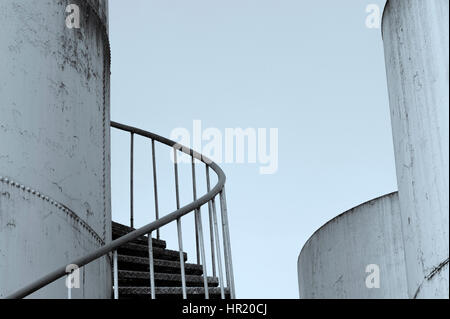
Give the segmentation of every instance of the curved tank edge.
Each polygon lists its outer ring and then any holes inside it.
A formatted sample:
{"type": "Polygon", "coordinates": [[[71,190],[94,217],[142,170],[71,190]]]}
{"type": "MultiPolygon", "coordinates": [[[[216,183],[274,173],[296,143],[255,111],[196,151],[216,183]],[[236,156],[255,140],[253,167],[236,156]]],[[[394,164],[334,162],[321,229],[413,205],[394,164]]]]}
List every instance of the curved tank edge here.
{"type": "MultiPolygon", "coordinates": [[[[306,261],[307,264],[310,257],[308,254],[308,250],[313,244],[315,240],[321,238],[321,234],[327,231],[328,227],[334,224],[339,224],[341,220],[352,219],[356,216],[359,216],[358,212],[364,213],[367,209],[374,209],[368,207],[377,206],[382,202],[387,201],[391,203],[398,202],[398,192],[396,191],[375,198],[360,204],[352,208],[347,210],[328,221],[315,231],[308,239],[303,246],[298,256],[296,268],[297,274],[298,296],[301,299],[317,298],[317,297],[304,297],[304,287],[308,287],[308,284],[304,285],[301,275],[305,273],[300,270],[304,265],[306,261]]],[[[380,297],[383,298],[390,298],[399,299],[407,298],[407,294],[406,292],[407,288],[405,287],[397,291],[390,289],[385,297],[380,297]]],[[[320,298],[356,298],[354,297],[349,297],[357,290],[352,290],[354,287],[348,287],[345,289],[351,289],[344,293],[347,297],[340,296],[340,297],[333,296],[324,297],[322,294],[320,298]]],[[[380,298],[373,296],[369,296],[366,298],[380,298]]],[[[324,278],[325,286],[328,279],[324,278]]],[[[313,290],[317,288],[312,287],[308,288],[313,290]]],[[[320,295],[320,291],[315,292],[320,295]]],[[[402,240],[399,245],[402,246],[402,240]]],[[[404,281],[406,286],[406,277],[404,281]]]]}
{"type": "Polygon", "coordinates": [[[381,21],[381,32],[382,40],[384,40],[384,29],[383,24],[384,26],[385,16],[388,9],[389,11],[390,5],[390,0],[386,0],[386,2],[384,6],[381,21]]]}
{"type": "Polygon", "coordinates": [[[303,246],[298,256],[297,261],[297,266],[298,264],[303,251],[310,241],[320,232],[324,229],[330,224],[342,218],[342,217],[352,213],[359,208],[363,206],[368,205],[381,199],[393,196],[399,193],[395,191],[390,193],[383,195],[377,197],[360,204],[356,206],[341,213],[328,221],[316,230],[308,239],[303,246]]]}

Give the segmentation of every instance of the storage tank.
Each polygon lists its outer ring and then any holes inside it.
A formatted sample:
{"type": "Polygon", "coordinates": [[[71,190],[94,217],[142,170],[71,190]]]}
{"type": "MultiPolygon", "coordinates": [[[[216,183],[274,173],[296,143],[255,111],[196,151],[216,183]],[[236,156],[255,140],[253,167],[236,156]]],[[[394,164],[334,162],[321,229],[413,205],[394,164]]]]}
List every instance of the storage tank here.
{"type": "Polygon", "coordinates": [[[346,212],[331,220],[314,233],[304,246],[299,256],[298,263],[298,274],[300,298],[305,299],[339,299],[354,298],[358,299],[381,298],[407,298],[407,288],[406,275],[398,193],[393,193],[365,203],[346,212]]]}
{"type": "Polygon", "coordinates": [[[389,0],[386,5],[382,25],[395,155],[401,213],[405,247],[409,297],[414,298],[449,298],[449,270],[448,266],[449,250],[449,0],[389,0]]]}
{"type": "MultiPolygon", "coordinates": [[[[36,1],[22,0],[1,0],[0,5],[0,230],[0,298],[5,296],[79,257],[111,241],[109,100],[110,52],[108,38],[108,13],[107,0],[36,1]],[[80,26],[76,26],[77,8],[79,8],[80,26]]],[[[105,298],[111,296],[111,269],[109,257],[104,257],[80,270],[80,289],[72,289],[72,298],[105,298]]],[[[37,298],[67,298],[67,290],[64,278],[30,296],[37,298]]]]}

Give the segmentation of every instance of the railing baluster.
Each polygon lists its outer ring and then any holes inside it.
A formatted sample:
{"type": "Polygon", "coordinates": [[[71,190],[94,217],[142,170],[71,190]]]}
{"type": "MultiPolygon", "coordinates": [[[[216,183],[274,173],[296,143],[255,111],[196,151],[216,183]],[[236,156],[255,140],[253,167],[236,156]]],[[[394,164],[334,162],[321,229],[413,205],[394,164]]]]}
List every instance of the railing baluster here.
{"type": "Polygon", "coordinates": [[[181,219],[177,219],[177,223],[178,239],[180,255],[180,262],[182,289],[183,299],[187,299],[186,279],[185,273],[184,258],[183,247],[182,236],[181,219]]]}
{"type": "Polygon", "coordinates": [[[201,208],[197,208],[196,213],[198,222],[197,227],[198,228],[199,240],[201,256],[201,262],[203,270],[204,285],[205,293],[205,299],[209,299],[208,279],[207,275],[206,258],[204,243],[202,224],[201,213],[201,208]]]}
{"type": "Polygon", "coordinates": [[[134,133],[131,133],[131,141],[130,162],[130,227],[134,228],[134,133]]]}
{"type": "Polygon", "coordinates": [[[235,299],[235,290],[234,277],[232,260],[231,249],[231,243],[229,230],[228,215],[226,201],[225,186],[220,193],[221,207],[222,214],[223,234],[225,246],[226,254],[226,264],[228,265],[229,283],[230,295],[232,299],[235,299]]]}
{"type": "Polygon", "coordinates": [[[149,260],[150,280],[150,285],[151,295],[151,299],[155,299],[156,298],[155,280],[154,265],[153,252],[152,233],[149,233],[148,236],[148,242],[149,256],[149,260]]]}
{"type": "MultiPolygon", "coordinates": [[[[191,153],[192,171],[193,192],[193,200],[196,201],[197,199],[196,177],[195,164],[195,160],[194,155],[195,154],[191,153]]],[[[198,226],[197,228],[198,222],[198,214],[195,214],[195,230],[196,246],[197,264],[199,265],[201,264],[199,248],[199,241],[198,226]]]]}
{"type": "Polygon", "coordinates": [[[179,183],[178,164],[177,151],[174,147],[174,170],[175,178],[176,202],[176,206],[178,210],[180,208],[180,204],[179,187],[179,183]]]}
{"type": "MultiPolygon", "coordinates": [[[[210,200],[208,203],[209,219],[210,237],[211,253],[212,263],[212,267],[213,277],[216,277],[216,271],[215,256],[214,235],[213,225],[212,208],[212,204],[210,200]]],[[[207,186],[207,192],[209,193],[211,190],[209,167],[208,165],[205,165],[206,172],[207,186]]]]}
{"type": "Polygon", "coordinates": [[[222,202],[220,197],[219,200],[221,207],[221,216],[222,234],[224,250],[224,259],[225,267],[226,281],[227,287],[229,290],[231,286],[231,282],[229,270],[229,263],[228,254],[227,241],[226,239],[223,219],[222,206],[222,202]]]}
{"type": "MultiPolygon", "coordinates": [[[[180,269],[181,270],[182,288],[183,299],[187,299],[186,278],[185,273],[184,256],[183,247],[182,234],[182,230],[181,217],[177,221],[178,242],[179,246],[180,269]]],[[[179,187],[178,164],[177,155],[177,151],[174,147],[174,166],[175,176],[176,198],[176,204],[178,210],[180,207],[179,187]]]]}
{"type": "MultiPolygon", "coordinates": [[[[152,139],[152,161],[153,171],[154,189],[155,209],[155,217],[157,221],[159,218],[159,209],[158,194],[157,181],[156,164],[155,145],[155,140],[152,139]]],[[[159,241],[160,237],[160,231],[158,228],[157,233],[157,238],[159,241]]]]}
{"type": "Polygon", "coordinates": [[[113,254],[113,269],[114,275],[113,273],[114,287],[114,299],[119,299],[119,292],[118,273],[118,254],[116,249],[113,254]]]}
{"type": "Polygon", "coordinates": [[[213,209],[213,215],[214,233],[216,238],[215,243],[216,243],[217,257],[217,261],[219,273],[219,283],[221,291],[221,299],[225,299],[224,283],[223,276],[222,262],[221,257],[220,240],[219,233],[216,209],[215,201],[214,197],[211,201],[211,205],[213,209]]]}
{"type": "MultiPolygon", "coordinates": [[[[198,264],[202,264],[204,281],[205,297],[207,299],[209,299],[208,281],[207,274],[206,259],[204,243],[202,222],[201,215],[201,207],[195,210],[196,237],[197,249],[197,258],[198,264]]],[[[192,166],[192,170],[193,192],[193,196],[195,202],[197,199],[196,175],[195,166],[195,158],[193,153],[191,154],[192,166]]]]}

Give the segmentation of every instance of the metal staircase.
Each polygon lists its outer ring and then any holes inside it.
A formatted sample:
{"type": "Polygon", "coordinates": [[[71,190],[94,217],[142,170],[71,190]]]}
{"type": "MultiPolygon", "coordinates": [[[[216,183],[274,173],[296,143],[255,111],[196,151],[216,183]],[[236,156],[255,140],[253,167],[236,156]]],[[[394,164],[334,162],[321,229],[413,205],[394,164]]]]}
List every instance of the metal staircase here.
{"type": "MultiPolygon", "coordinates": [[[[112,297],[116,299],[123,298],[207,298],[235,298],[234,278],[225,190],[225,175],[219,166],[206,157],[171,140],[143,130],[111,121],[111,127],[130,134],[130,226],[113,223],[112,230],[113,241],[92,252],[65,265],[8,296],[9,299],[26,297],[65,276],[71,281],[74,273],[67,273],[67,265],[76,265],[80,268],[106,255],[111,257],[113,273],[113,286],[112,297]],[[154,201],[155,219],[148,224],[138,229],[134,229],[134,142],[136,134],[147,139],[151,142],[152,156],[151,160],[153,171],[154,201]],[[157,166],[155,148],[156,142],[173,148],[173,155],[176,211],[160,217],[158,189],[157,166]],[[188,154],[191,159],[193,202],[181,207],[180,202],[180,190],[178,160],[180,154],[188,154]],[[197,263],[187,263],[187,254],[183,251],[182,218],[192,213],[195,218],[195,231],[197,263]],[[160,228],[172,223],[177,223],[178,251],[168,250],[165,241],[160,240],[160,228]],[[203,164],[205,169],[207,193],[200,198],[197,194],[197,179],[196,168],[197,164],[203,164]],[[210,249],[206,250],[201,210],[208,211],[210,249]],[[217,174],[217,184],[211,187],[210,170],[217,174]],[[211,277],[208,277],[207,264],[207,251],[211,262],[211,277]]],[[[71,289],[68,287],[68,298],[71,298],[71,289]]]]}
{"type": "MultiPolygon", "coordinates": [[[[151,294],[148,251],[148,238],[143,236],[125,245],[118,249],[118,271],[119,293],[120,298],[129,299],[148,299],[151,294]]],[[[163,240],[152,239],[155,274],[155,293],[158,299],[163,299],[180,298],[182,295],[182,281],[180,264],[179,259],[179,252],[166,249],[166,244],[163,240]]],[[[201,298],[205,295],[203,269],[201,265],[196,264],[184,263],[185,270],[186,290],[188,299],[201,298]]],[[[221,291],[219,287],[219,281],[217,277],[208,277],[209,295],[210,298],[221,298],[221,291]]],[[[134,230],[132,228],[119,224],[113,222],[112,233],[114,238],[119,238],[125,234],[134,230]]],[[[184,261],[187,262],[188,256],[184,253],[184,261]]],[[[228,289],[226,289],[226,297],[229,297],[228,289]]]]}

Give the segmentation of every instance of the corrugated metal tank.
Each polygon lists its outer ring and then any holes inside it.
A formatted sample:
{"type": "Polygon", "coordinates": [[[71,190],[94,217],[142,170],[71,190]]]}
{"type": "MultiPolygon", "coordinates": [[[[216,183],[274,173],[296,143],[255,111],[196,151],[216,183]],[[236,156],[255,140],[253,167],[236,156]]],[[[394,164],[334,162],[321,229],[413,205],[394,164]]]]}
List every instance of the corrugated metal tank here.
{"type": "MultiPolygon", "coordinates": [[[[0,5],[0,210],[0,298],[5,296],[78,257],[92,251],[111,240],[110,177],[109,95],[110,55],[108,37],[107,0],[36,1],[22,0],[1,0],[0,5]],[[79,29],[69,29],[66,25],[66,6],[70,3],[80,7],[81,25],[79,29]]],[[[109,258],[105,257],[81,269],[81,288],[72,290],[73,298],[105,298],[111,296],[111,268],[109,258]]],[[[64,298],[68,295],[65,280],[61,280],[35,293],[32,297],[64,298]]]]}
{"type": "Polygon", "coordinates": [[[449,254],[449,0],[389,0],[385,9],[382,28],[385,51],[387,75],[399,193],[406,257],[409,297],[414,298],[449,298],[449,270],[448,266],[449,254]]]}
{"type": "Polygon", "coordinates": [[[324,299],[363,298],[407,298],[406,273],[405,267],[399,203],[397,193],[393,193],[363,204],[338,216],[316,231],[303,247],[298,260],[298,273],[300,298],[306,299],[319,298],[324,299]],[[366,272],[369,265],[377,265],[379,272],[379,288],[367,288],[366,283],[373,270],[369,267],[370,272],[366,272]]]}

